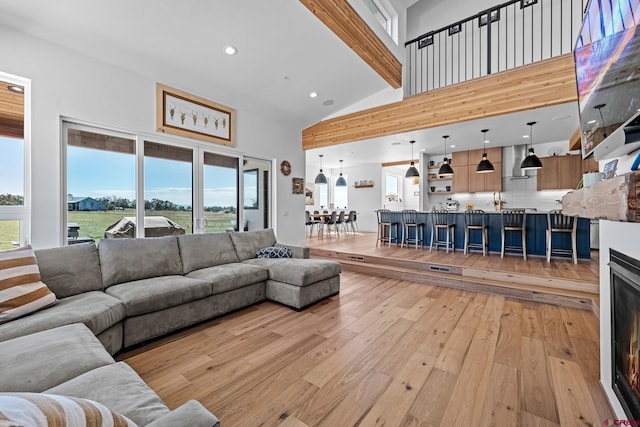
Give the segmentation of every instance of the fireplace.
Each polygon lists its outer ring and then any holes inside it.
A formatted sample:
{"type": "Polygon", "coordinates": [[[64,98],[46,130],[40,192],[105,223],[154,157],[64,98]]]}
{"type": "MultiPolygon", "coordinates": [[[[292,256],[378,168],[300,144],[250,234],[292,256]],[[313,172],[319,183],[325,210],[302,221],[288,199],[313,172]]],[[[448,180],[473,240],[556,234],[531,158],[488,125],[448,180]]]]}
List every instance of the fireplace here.
{"type": "Polygon", "coordinates": [[[612,357],[612,387],[629,419],[640,420],[640,261],[610,248],[611,311],[612,315],[611,343],[612,357]]]}

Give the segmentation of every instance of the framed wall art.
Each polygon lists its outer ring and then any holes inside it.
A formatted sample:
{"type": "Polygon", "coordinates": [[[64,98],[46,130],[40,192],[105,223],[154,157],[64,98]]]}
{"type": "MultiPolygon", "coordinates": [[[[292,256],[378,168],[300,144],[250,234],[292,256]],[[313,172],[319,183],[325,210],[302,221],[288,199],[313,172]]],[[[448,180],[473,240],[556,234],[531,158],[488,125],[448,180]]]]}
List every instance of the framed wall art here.
{"type": "Polygon", "coordinates": [[[304,179],[302,178],[292,178],[292,194],[304,194],[304,179]]]}
{"type": "Polygon", "coordinates": [[[157,83],[156,88],[156,114],[157,130],[163,132],[197,139],[229,146],[235,146],[235,110],[209,100],[157,83]]]}

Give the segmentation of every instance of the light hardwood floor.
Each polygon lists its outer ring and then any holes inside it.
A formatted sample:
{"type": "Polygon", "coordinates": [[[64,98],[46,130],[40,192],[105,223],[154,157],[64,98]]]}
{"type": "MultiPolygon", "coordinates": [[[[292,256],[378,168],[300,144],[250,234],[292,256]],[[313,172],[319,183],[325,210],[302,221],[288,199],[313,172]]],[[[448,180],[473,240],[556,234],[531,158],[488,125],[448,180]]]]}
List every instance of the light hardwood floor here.
{"type": "Polygon", "coordinates": [[[223,426],[479,426],[598,426],[613,416],[599,387],[598,321],[591,312],[507,299],[503,297],[432,286],[344,271],[340,293],[298,313],[273,302],[265,302],[197,326],[119,356],[132,366],[171,408],[196,398],[220,418],[223,426]]]}

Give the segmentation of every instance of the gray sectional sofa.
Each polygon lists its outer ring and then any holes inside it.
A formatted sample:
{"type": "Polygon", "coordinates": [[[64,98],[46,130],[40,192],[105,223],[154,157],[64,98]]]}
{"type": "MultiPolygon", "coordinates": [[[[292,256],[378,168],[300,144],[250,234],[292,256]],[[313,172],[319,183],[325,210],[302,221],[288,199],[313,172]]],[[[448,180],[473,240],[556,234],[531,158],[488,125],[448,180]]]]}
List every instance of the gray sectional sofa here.
{"type": "MultiPolygon", "coordinates": [[[[122,350],[185,327],[269,299],[299,310],[339,291],[341,264],[330,261],[308,259],[308,248],[287,246],[294,257],[283,259],[256,258],[256,250],[279,245],[272,230],[259,231],[175,236],[139,239],[104,239],[96,246],[90,243],[35,251],[42,279],[56,295],[59,303],[28,316],[0,325],[0,370],[3,374],[0,391],[23,391],[14,387],[22,383],[28,384],[27,391],[45,391],[84,395],[92,391],[93,400],[101,401],[102,386],[92,390],[90,384],[112,384],[102,378],[113,378],[121,387],[130,381],[133,388],[164,409],[156,411],[153,417],[130,417],[134,421],[145,425],[170,414],[162,402],[126,364],[116,363],[111,356],[122,350]],[[60,354],[60,371],[66,374],[40,372],[32,367],[46,364],[50,357],[60,354]],[[21,348],[36,349],[39,356],[27,363],[19,356],[21,348]],[[65,349],[57,344],[66,340],[72,344],[65,349]],[[78,349],[78,361],[70,354],[78,349]],[[4,373],[9,373],[10,381],[5,381],[4,373]],[[73,336],[79,337],[80,341],[74,343],[73,336]]],[[[186,410],[203,417],[204,424],[173,424],[178,425],[213,425],[197,402],[188,402],[186,410]]],[[[104,390],[106,407],[113,402],[112,391],[104,390]]],[[[129,416],[126,407],[123,415],[129,416]]]]}

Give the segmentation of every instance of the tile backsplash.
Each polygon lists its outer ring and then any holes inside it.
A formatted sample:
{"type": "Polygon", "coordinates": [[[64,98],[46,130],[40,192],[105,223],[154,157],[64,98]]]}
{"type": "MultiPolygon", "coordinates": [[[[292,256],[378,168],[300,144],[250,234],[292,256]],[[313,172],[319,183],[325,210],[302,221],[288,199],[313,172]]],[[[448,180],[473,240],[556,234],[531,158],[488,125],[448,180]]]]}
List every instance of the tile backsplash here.
{"type": "MultiPolygon", "coordinates": [[[[562,205],[558,202],[569,190],[551,190],[537,191],[537,185],[536,176],[534,175],[526,179],[513,179],[509,177],[503,177],[503,190],[500,194],[502,199],[506,202],[502,208],[534,208],[543,212],[555,209],[560,209],[562,205]]],[[[465,210],[467,203],[471,203],[476,209],[481,209],[486,211],[494,210],[493,202],[494,198],[494,193],[459,193],[450,195],[430,195],[425,199],[424,210],[431,210],[434,205],[437,208],[444,207],[447,196],[460,203],[459,211],[465,210]]],[[[496,193],[495,198],[499,197],[496,193]]]]}

